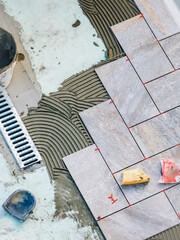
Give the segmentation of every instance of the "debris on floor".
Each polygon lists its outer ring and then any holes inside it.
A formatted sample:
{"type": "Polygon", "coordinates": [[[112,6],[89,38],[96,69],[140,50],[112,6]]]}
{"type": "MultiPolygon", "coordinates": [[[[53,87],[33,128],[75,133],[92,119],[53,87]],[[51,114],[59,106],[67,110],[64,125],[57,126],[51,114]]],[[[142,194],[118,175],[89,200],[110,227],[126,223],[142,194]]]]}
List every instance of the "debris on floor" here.
{"type": "Polygon", "coordinates": [[[149,182],[150,180],[150,179],[141,169],[137,168],[135,169],[134,169],[123,171],[123,176],[122,185],[136,184],[140,183],[149,182]]]}
{"type": "Polygon", "coordinates": [[[174,162],[171,161],[167,159],[163,159],[162,161],[161,159],[162,171],[162,175],[159,181],[161,183],[176,183],[180,181],[180,166],[174,162]]]}

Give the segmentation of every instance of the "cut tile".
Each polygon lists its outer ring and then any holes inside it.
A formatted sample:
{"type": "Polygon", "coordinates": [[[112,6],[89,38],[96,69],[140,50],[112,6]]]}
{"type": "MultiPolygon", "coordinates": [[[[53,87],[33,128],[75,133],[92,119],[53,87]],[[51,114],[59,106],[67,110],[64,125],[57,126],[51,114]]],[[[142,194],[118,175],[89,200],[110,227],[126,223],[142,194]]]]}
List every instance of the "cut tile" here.
{"type": "Polygon", "coordinates": [[[160,42],[161,44],[161,45],[165,51],[171,61],[176,69],[180,68],[180,53],[179,55],[180,51],[180,34],[175,34],[177,35],[174,35],[160,42]]]}
{"type": "Polygon", "coordinates": [[[125,52],[130,59],[137,72],[144,83],[159,77],[170,72],[174,70],[165,54],[160,46],[143,18],[140,18],[139,15],[137,16],[125,21],[111,27],[113,31],[125,52]]]}
{"type": "Polygon", "coordinates": [[[99,151],[95,151],[96,147],[97,146],[93,145],[66,157],[63,159],[75,182],[77,186],[88,205],[95,218],[98,219],[98,216],[103,217],[114,212],[126,207],[128,204],[119,187],[112,175],[101,155],[99,151]],[[119,199],[112,205],[112,201],[109,197],[112,193],[114,200],[119,199]]]}
{"type": "MultiPolygon", "coordinates": [[[[175,147],[155,156],[126,169],[125,170],[133,169],[135,168],[139,168],[143,170],[150,178],[151,179],[148,183],[144,183],[133,185],[121,186],[121,187],[126,197],[130,203],[131,204],[133,204],[144,199],[153,195],[174,185],[176,184],[165,184],[159,183],[159,180],[161,176],[161,164],[160,160],[163,159],[169,159],[179,164],[180,164],[180,147],[175,147]]],[[[122,181],[122,171],[115,174],[114,175],[117,180],[117,182],[121,185],[122,181]]]]}
{"type": "Polygon", "coordinates": [[[169,110],[180,105],[180,71],[176,71],[169,74],[147,84],[146,83],[146,87],[151,95],[156,104],[162,113],[163,112],[169,110]]]}
{"type": "Polygon", "coordinates": [[[148,157],[174,146],[180,143],[180,107],[178,107],[168,112],[149,120],[138,125],[130,129],[133,135],[146,157],[148,157]]]}
{"type": "Polygon", "coordinates": [[[166,196],[167,195],[169,199],[177,213],[178,214],[180,214],[180,203],[179,199],[180,193],[180,182],[179,184],[175,186],[170,189],[169,188],[166,192],[166,196]]]}
{"type": "Polygon", "coordinates": [[[128,130],[121,117],[120,116],[113,103],[107,101],[96,106],[84,111],[80,113],[80,115],[84,123],[91,135],[97,146],[99,147],[102,154],[110,168],[112,172],[120,170],[126,167],[143,159],[143,156],[128,130]]]}
{"type": "MultiPolygon", "coordinates": [[[[180,29],[179,20],[177,23],[177,20],[170,11],[163,0],[135,0],[135,2],[140,10],[144,15],[144,16],[158,40],[159,39],[160,40],[167,37],[172,35],[180,31],[180,29]]],[[[176,5],[172,2],[172,8],[176,5]]],[[[173,13],[174,9],[172,9],[173,13]]]]}
{"type": "Polygon", "coordinates": [[[140,240],[145,239],[152,236],[173,226],[179,223],[178,217],[177,216],[171,205],[163,192],[157,195],[143,201],[123,210],[112,215],[98,222],[99,225],[105,236],[107,240],[120,240],[118,239],[127,240],[140,240]]]}
{"type": "Polygon", "coordinates": [[[102,66],[96,69],[96,72],[100,78],[111,98],[114,99],[116,105],[123,118],[128,126],[134,125],[154,116],[159,114],[159,113],[153,102],[136,73],[130,63],[126,61],[126,57],[121,58],[115,61],[102,66]]]}

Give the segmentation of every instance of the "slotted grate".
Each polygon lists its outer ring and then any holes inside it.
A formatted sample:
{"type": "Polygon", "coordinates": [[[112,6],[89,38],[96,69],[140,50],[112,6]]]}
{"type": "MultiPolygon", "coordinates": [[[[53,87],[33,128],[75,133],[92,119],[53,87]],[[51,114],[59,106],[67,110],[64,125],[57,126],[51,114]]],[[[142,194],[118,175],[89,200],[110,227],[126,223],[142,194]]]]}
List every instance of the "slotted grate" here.
{"type": "Polygon", "coordinates": [[[0,93],[0,129],[3,136],[9,148],[17,162],[20,168],[23,169],[35,163],[37,163],[41,161],[41,157],[33,142],[16,110],[13,105],[5,90],[1,92],[0,93]]]}

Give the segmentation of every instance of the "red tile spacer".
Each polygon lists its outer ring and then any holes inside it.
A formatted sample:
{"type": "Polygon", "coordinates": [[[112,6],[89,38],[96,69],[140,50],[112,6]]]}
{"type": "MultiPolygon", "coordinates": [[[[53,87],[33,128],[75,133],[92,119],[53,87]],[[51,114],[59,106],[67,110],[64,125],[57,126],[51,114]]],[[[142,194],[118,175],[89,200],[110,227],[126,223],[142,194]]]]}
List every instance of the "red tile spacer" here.
{"type": "Polygon", "coordinates": [[[129,206],[128,207],[134,206],[132,205],[134,204],[129,204],[129,206]]]}
{"type": "Polygon", "coordinates": [[[148,160],[150,158],[144,158],[142,161],[148,160]]]}
{"type": "Polygon", "coordinates": [[[114,100],[113,98],[110,102],[110,103],[114,102],[114,100]]]}
{"type": "Polygon", "coordinates": [[[130,132],[130,127],[128,127],[127,128],[130,132]]]}
{"type": "Polygon", "coordinates": [[[112,196],[112,193],[110,197],[107,197],[113,199],[113,195],[112,196]]]}
{"type": "Polygon", "coordinates": [[[178,218],[180,218],[180,214],[178,212],[178,218]]]}
{"type": "Polygon", "coordinates": [[[157,40],[158,44],[160,44],[160,40],[157,40]]]}
{"type": "Polygon", "coordinates": [[[158,116],[162,115],[162,114],[159,110],[159,112],[158,116]]]}
{"type": "Polygon", "coordinates": [[[101,149],[97,147],[95,150],[96,151],[101,149]]]}
{"type": "Polygon", "coordinates": [[[112,205],[113,204],[119,199],[114,200],[115,199],[111,199],[113,200],[112,205]]]}
{"type": "Polygon", "coordinates": [[[130,59],[131,58],[127,58],[126,61],[129,61],[130,59]]]}
{"type": "Polygon", "coordinates": [[[179,70],[180,69],[174,69],[173,73],[174,72],[175,72],[179,70]]]}
{"type": "Polygon", "coordinates": [[[98,218],[99,220],[103,220],[102,219],[99,215],[98,218]]]}
{"type": "Polygon", "coordinates": [[[144,17],[144,14],[142,14],[141,13],[140,18],[144,17]]]}

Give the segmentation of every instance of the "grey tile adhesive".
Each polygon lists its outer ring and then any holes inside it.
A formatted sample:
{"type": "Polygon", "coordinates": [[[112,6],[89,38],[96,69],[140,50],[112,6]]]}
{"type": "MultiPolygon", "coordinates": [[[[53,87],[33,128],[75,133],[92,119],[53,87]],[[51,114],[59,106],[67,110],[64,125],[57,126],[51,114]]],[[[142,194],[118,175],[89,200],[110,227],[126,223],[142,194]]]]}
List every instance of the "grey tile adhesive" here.
{"type": "Polygon", "coordinates": [[[35,163],[37,163],[41,161],[41,157],[25,127],[15,108],[12,103],[5,90],[4,90],[0,92],[0,130],[6,142],[16,161],[21,170],[35,163]]]}

